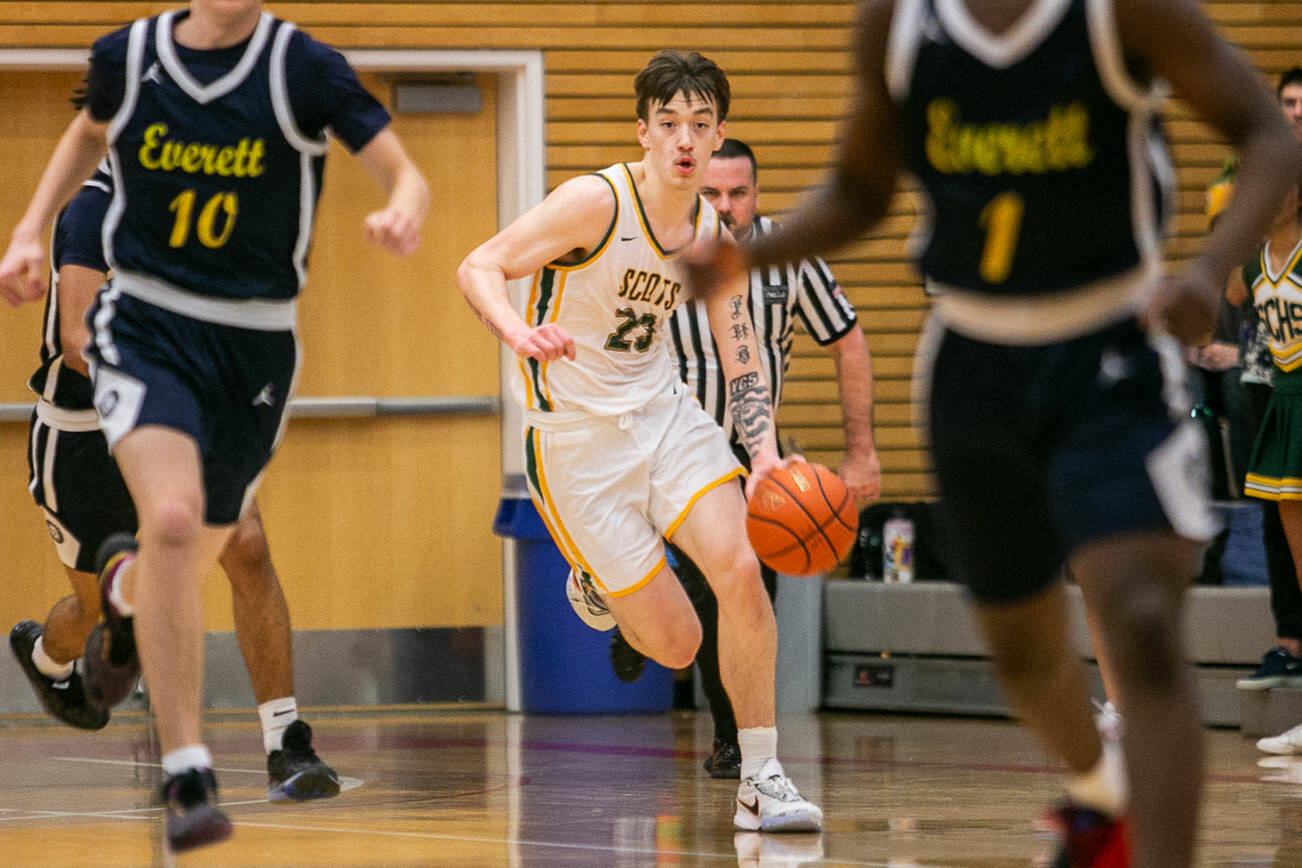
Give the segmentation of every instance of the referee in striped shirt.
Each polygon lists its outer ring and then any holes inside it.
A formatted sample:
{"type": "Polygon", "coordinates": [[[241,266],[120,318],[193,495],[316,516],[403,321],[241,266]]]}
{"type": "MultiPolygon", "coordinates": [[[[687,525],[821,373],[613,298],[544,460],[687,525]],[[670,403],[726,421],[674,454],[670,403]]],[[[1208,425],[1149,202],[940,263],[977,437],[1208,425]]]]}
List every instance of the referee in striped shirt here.
{"type": "MultiPolygon", "coordinates": [[[[797,316],[820,345],[828,348],[835,360],[846,447],[838,473],[861,505],[880,495],[880,467],[872,437],[872,377],[869,351],[855,314],[825,263],[818,258],[751,272],[749,310],[764,368],[777,409],[788,364],[797,316]]],[[[701,619],[703,634],[697,662],[715,726],[714,750],[704,767],[715,778],[738,778],[741,770],[735,718],[720,676],[717,651],[717,603],[702,573],[680,550],[670,545],[675,570],[701,619]]],[[[702,303],[688,300],[675,313],[669,323],[681,377],[700,402],[729,435],[738,458],[749,469],[748,453],[735,437],[715,345],[702,303]]],[[[751,148],[730,137],[711,158],[702,193],[740,244],[772,230],[772,221],[757,214],[758,200],[757,163],[751,148]]],[[[646,660],[615,631],[610,652],[616,674],[625,681],[638,679],[646,660]]],[[[776,573],[762,564],[763,579],[772,599],[776,589],[776,573]]]]}

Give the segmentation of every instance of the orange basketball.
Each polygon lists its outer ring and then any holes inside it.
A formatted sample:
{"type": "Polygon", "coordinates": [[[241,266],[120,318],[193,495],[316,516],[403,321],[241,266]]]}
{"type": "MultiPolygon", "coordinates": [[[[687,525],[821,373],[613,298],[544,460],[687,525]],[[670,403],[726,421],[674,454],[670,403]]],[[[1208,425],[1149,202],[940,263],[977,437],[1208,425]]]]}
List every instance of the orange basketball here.
{"type": "Polygon", "coordinates": [[[747,534],[753,548],[762,562],[783,574],[803,576],[826,572],[834,568],[849,551],[856,538],[858,515],[854,501],[843,482],[832,472],[820,464],[810,464],[798,459],[762,479],[748,501],[747,534]]]}

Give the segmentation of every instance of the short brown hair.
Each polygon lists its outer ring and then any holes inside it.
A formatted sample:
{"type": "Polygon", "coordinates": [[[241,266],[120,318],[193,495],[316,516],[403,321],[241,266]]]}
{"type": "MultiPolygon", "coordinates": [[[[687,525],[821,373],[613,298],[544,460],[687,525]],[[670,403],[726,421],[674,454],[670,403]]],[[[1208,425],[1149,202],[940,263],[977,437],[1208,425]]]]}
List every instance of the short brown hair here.
{"type": "Polygon", "coordinates": [[[695,52],[685,53],[673,50],[661,50],[651,59],[635,78],[636,112],[639,119],[648,122],[651,106],[668,104],[680,93],[713,103],[719,122],[726,119],[730,101],[730,88],[726,75],[714,62],[695,52]]]}

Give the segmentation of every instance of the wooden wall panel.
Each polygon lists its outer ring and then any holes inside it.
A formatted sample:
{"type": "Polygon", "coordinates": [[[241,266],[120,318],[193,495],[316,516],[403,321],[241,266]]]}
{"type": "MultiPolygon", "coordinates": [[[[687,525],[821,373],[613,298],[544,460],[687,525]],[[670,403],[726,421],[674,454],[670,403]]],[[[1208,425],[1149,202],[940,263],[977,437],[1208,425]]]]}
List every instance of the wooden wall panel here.
{"type": "MultiPolygon", "coordinates": [[[[383,205],[383,196],[363,168],[336,143],[332,144],[309,265],[309,280],[300,309],[306,362],[298,388],[302,395],[484,395],[497,394],[496,341],[472,316],[455,287],[454,269],[467,252],[496,230],[496,168],[494,160],[495,77],[477,76],[483,103],[478,115],[399,115],[393,124],[413,160],[425,170],[433,205],[422,234],[422,247],[412,257],[397,259],[364,242],[364,214],[383,205]],[[475,158],[447,159],[455,153],[473,153],[475,158]]],[[[362,83],[389,104],[390,80],[368,73],[362,83]]]]}
{"type": "MultiPolygon", "coordinates": [[[[490,529],[499,494],[500,462],[498,417],[392,418],[377,420],[294,420],[257,496],[296,629],[489,626],[502,623],[501,548],[490,529]]],[[[219,579],[205,585],[209,629],[232,630],[228,585],[219,579]]]]}
{"type": "MultiPolygon", "coordinates": [[[[619,160],[638,159],[632,127],[632,77],[652,52],[663,47],[698,49],[717,60],[730,75],[735,97],[729,132],[754,144],[760,159],[764,210],[779,214],[819,179],[850,87],[846,38],[854,3],[834,0],[709,1],[652,3],[641,0],[573,0],[537,4],[528,0],[405,2],[386,0],[268,3],[270,10],[304,23],[315,35],[344,47],[435,47],[481,49],[539,49],[545,52],[548,186],[619,160]]],[[[840,255],[832,265],[860,312],[876,361],[879,436],[889,497],[925,497],[933,492],[910,422],[908,379],[912,349],[927,304],[904,257],[917,197],[904,193],[871,238],[840,255]]],[[[42,3],[0,2],[0,46],[81,46],[109,27],[174,5],[165,3],[52,0],[42,3]]],[[[1302,60],[1302,1],[1212,0],[1202,5],[1230,39],[1240,42],[1268,78],[1302,60]]],[[[782,426],[818,459],[835,464],[841,443],[829,360],[811,341],[800,342],[788,384],[782,426]]],[[[1202,231],[1203,186],[1215,175],[1228,150],[1176,102],[1169,129],[1180,170],[1177,213],[1168,252],[1176,261],[1196,251],[1202,231]]]]}
{"type": "MultiPolygon", "coordinates": [[[[0,146],[6,156],[0,163],[0,240],[6,245],[27,201],[19,195],[30,195],[55,143],[74,115],[69,99],[81,76],[74,73],[0,73],[0,115],[4,120],[0,130],[0,146]]],[[[0,308],[0,328],[4,336],[0,343],[0,402],[22,401],[30,398],[25,382],[38,363],[43,310],[40,304],[30,304],[18,309],[0,308]]]]}

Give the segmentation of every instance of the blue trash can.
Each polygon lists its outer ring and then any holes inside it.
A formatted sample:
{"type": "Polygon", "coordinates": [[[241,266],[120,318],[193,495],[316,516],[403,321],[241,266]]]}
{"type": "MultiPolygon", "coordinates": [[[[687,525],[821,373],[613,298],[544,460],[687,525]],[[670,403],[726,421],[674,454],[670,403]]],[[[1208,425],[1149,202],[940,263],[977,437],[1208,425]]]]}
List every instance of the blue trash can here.
{"type": "Polygon", "coordinates": [[[513,539],[516,545],[516,622],[521,708],[525,713],[550,714],[604,714],[665,712],[672,703],[673,672],[649,660],[639,681],[627,685],[614,676],[609,657],[610,632],[598,632],[586,626],[573,611],[564,592],[569,566],[557,548],[531,500],[517,497],[502,497],[493,525],[494,534],[513,539]]]}

